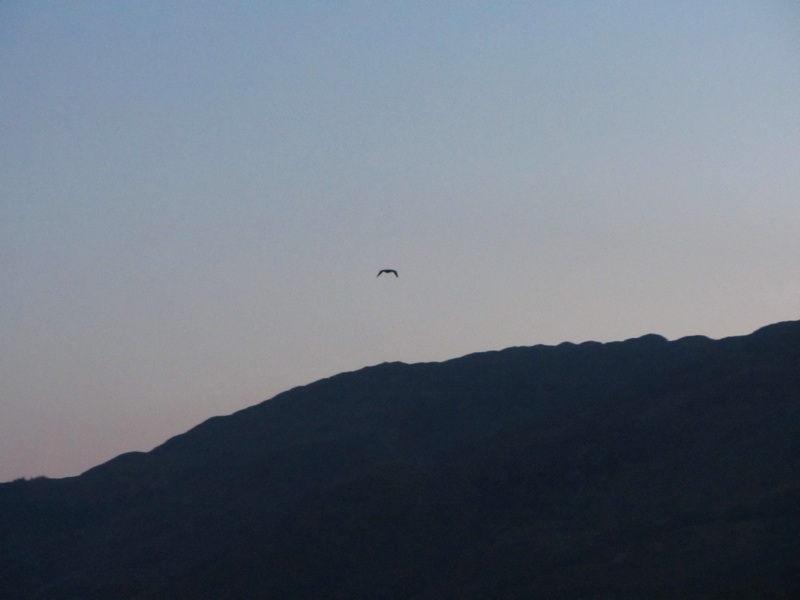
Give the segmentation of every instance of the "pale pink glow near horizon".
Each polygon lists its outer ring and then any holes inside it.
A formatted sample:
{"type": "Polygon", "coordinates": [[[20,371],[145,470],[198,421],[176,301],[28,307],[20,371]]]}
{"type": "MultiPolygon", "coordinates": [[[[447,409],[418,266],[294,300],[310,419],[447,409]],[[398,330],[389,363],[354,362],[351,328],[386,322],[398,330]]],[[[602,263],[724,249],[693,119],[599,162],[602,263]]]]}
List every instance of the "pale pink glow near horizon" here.
{"type": "Polygon", "coordinates": [[[0,482],[20,477],[76,475],[125,451],[145,451],[215,415],[229,414],[295,386],[383,361],[437,361],[508,346],[618,340],[655,332],[671,339],[698,334],[715,338],[746,334],[769,323],[800,318],[800,110],[800,9],[787,2],[519,4],[366,4],[301,6],[294,3],[110,3],[9,3],[0,7],[0,287],[0,482]],[[401,277],[374,277],[380,268],[396,268],[401,277]]]}

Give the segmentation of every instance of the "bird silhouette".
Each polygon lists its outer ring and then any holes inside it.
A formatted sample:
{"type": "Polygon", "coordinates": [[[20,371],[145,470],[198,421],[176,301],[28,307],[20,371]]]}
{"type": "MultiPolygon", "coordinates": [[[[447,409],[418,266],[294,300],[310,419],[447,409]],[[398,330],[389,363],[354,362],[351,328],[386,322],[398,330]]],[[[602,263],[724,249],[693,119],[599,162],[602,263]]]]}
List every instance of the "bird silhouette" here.
{"type": "Polygon", "coordinates": [[[400,277],[399,276],[396,270],[392,269],[381,269],[376,277],[378,277],[382,274],[385,273],[390,274],[394,274],[396,278],[397,277],[400,277]]]}

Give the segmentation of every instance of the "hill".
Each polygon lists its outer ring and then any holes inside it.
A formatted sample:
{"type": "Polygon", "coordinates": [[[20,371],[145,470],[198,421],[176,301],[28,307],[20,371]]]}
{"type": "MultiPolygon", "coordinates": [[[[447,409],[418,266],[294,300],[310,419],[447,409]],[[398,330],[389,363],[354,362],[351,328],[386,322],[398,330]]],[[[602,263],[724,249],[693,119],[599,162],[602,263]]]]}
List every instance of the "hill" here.
{"type": "Polygon", "coordinates": [[[269,599],[672,598],[800,598],[800,321],[775,324],[747,336],[715,340],[695,336],[670,342],[655,334],[620,342],[523,347],[470,355],[440,363],[377,365],[299,387],[229,416],[215,417],[147,453],[126,453],[75,478],[17,481],[0,485],[0,597],[32,599],[269,599]]]}

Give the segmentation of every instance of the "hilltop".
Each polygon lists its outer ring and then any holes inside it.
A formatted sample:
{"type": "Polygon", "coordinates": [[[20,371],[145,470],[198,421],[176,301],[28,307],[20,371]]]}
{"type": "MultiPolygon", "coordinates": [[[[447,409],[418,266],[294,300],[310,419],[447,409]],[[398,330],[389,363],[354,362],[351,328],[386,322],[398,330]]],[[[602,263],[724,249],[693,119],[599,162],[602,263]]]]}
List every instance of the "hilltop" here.
{"type": "Polygon", "coordinates": [[[424,600],[484,598],[795,598],[800,591],[800,321],[771,325],[746,336],[714,340],[698,336],[669,341],[655,334],[619,342],[523,347],[473,354],[440,363],[385,363],[311,383],[226,417],[215,417],[147,453],[127,453],[73,478],[22,481],[0,484],[0,596],[36,599],[232,599],[375,598],[424,600]]]}

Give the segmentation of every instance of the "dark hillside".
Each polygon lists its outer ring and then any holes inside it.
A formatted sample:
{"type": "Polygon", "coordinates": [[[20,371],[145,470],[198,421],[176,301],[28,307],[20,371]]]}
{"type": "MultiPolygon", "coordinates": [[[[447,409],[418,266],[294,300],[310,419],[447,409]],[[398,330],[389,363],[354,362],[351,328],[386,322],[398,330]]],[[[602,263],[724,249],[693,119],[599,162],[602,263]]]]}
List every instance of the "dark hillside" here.
{"type": "Polygon", "coordinates": [[[655,334],[617,343],[560,344],[475,354],[441,363],[380,365],[314,382],[227,417],[213,418],[148,453],[128,453],[72,479],[19,481],[0,485],[0,597],[39,599],[231,599],[374,598],[397,599],[532,598],[800,598],[800,321],[769,326],[748,336],[718,340],[695,337],[669,342],[655,334]]]}

